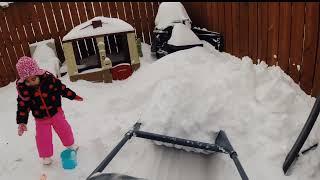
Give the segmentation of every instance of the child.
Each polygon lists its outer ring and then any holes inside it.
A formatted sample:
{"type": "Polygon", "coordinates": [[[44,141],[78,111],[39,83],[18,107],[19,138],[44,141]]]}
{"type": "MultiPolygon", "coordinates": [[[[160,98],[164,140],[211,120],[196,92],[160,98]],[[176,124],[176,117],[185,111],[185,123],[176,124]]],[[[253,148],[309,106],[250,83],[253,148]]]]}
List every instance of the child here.
{"type": "Polygon", "coordinates": [[[77,150],[78,146],[74,143],[74,139],[72,130],[64,115],[64,112],[61,107],[61,96],[65,97],[71,100],[83,101],[83,99],[74,92],[68,88],[58,79],[52,74],[44,70],[40,69],[35,60],[25,56],[20,58],[16,65],[16,68],[20,79],[17,80],[16,85],[18,93],[17,102],[18,100],[17,116],[16,120],[18,125],[18,135],[21,136],[27,129],[28,117],[30,110],[35,118],[36,130],[36,142],[39,155],[44,165],[48,165],[52,163],[51,155],[53,155],[52,132],[52,126],[58,135],[64,146],[70,149],[77,150]]]}

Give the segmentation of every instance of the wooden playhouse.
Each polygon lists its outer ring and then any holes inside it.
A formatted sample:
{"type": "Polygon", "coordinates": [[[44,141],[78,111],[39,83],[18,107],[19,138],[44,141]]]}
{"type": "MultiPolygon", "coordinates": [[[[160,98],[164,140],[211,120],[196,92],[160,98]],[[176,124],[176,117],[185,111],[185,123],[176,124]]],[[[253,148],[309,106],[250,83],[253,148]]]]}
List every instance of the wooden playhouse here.
{"type": "Polygon", "coordinates": [[[63,49],[67,66],[67,71],[71,81],[76,81],[80,79],[98,82],[112,82],[112,80],[120,80],[128,78],[132,73],[140,67],[140,63],[134,29],[131,25],[120,19],[114,18],[110,18],[99,16],[77,26],[63,37],[63,49]],[[83,55],[79,46],[80,43],[88,42],[88,40],[93,42],[95,51],[96,53],[86,56],[83,55]]]}

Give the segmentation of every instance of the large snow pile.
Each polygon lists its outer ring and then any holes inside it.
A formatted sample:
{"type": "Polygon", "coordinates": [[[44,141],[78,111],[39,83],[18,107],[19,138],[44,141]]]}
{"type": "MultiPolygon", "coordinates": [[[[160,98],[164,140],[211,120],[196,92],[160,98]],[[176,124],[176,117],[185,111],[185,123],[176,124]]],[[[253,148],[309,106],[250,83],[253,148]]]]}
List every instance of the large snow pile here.
{"type": "Polygon", "coordinates": [[[120,19],[116,18],[109,18],[101,16],[97,16],[90,20],[79,25],[75,27],[67,34],[63,37],[63,41],[71,40],[76,39],[87,37],[96,36],[100,35],[118,33],[123,32],[134,31],[134,29],[131,25],[124,21],[120,19]],[[101,19],[102,23],[102,27],[93,28],[92,23],[92,21],[96,21],[101,19]]]}
{"type": "MultiPolygon", "coordinates": [[[[144,124],[141,129],[186,138],[210,142],[212,133],[221,129],[225,130],[229,138],[239,155],[240,160],[250,179],[267,180],[307,180],[319,180],[320,153],[319,148],[300,159],[295,167],[294,173],[288,177],[282,174],[282,162],[307,118],[315,99],[308,96],[278,67],[269,67],[264,63],[255,66],[247,56],[241,60],[228,54],[219,52],[205,43],[205,47],[197,47],[170,54],[152,63],[150,52],[150,48],[143,45],[144,56],[141,60],[142,67],[129,78],[123,81],[116,81],[111,84],[95,83],[84,81],[72,83],[64,76],[62,81],[84,98],[84,102],[75,102],[64,99],[63,106],[67,117],[74,130],[77,141],[80,146],[78,157],[78,167],[72,171],[64,171],[61,167],[59,155],[63,148],[56,135],[54,135],[55,155],[54,164],[50,167],[43,167],[38,161],[34,136],[34,123],[30,117],[29,130],[23,137],[17,137],[15,119],[16,95],[14,83],[0,89],[0,112],[2,119],[2,124],[0,128],[0,179],[38,179],[42,173],[46,173],[49,180],[54,179],[85,179],[112,149],[136,121],[140,120],[144,124]]],[[[171,179],[200,180],[214,179],[219,180],[236,180],[240,178],[232,161],[226,154],[217,154],[210,156],[199,155],[161,146],[155,146],[151,141],[133,139],[125,146],[109,165],[105,171],[121,173],[143,178],[161,180],[171,179]]],[[[319,124],[316,124],[305,146],[309,145],[318,140],[319,124]]]]}
{"type": "MultiPolygon", "coordinates": [[[[33,44],[31,45],[36,47],[34,52],[32,55],[32,56],[38,63],[39,67],[46,70],[59,77],[61,76],[60,69],[60,61],[57,56],[53,49],[46,44],[52,41],[48,41],[39,42],[35,44],[33,44]]],[[[51,43],[55,44],[54,43],[54,42],[51,43]]]]}
{"type": "Polygon", "coordinates": [[[191,29],[185,25],[178,23],[180,24],[175,24],[172,31],[172,35],[170,39],[168,40],[168,44],[176,46],[182,46],[193,45],[202,44],[201,41],[191,29]]]}
{"type": "Polygon", "coordinates": [[[181,2],[162,2],[159,6],[157,14],[155,20],[155,24],[157,29],[164,29],[169,26],[174,24],[175,23],[185,21],[190,25],[191,21],[184,7],[181,2]]]}

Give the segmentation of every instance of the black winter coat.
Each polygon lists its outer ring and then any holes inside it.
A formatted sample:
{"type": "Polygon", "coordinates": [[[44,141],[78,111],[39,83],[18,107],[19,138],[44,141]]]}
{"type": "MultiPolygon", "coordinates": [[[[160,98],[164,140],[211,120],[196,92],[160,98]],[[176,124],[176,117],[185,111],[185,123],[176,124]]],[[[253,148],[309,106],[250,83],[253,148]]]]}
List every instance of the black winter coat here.
{"type": "Polygon", "coordinates": [[[27,125],[30,109],[34,117],[38,119],[41,119],[54,116],[58,111],[61,106],[61,96],[73,100],[77,96],[75,92],[66,87],[61,81],[52,74],[47,72],[40,76],[40,85],[37,87],[31,87],[27,86],[24,82],[22,83],[16,83],[17,85],[18,96],[17,99],[17,111],[16,120],[17,124],[23,123],[27,125]]]}

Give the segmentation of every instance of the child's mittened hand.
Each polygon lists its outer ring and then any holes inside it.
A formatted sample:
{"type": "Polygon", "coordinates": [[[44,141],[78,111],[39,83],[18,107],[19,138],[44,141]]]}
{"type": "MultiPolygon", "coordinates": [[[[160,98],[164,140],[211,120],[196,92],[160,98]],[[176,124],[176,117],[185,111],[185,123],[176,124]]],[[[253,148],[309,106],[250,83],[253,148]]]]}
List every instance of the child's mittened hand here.
{"type": "Polygon", "coordinates": [[[19,124],[18,129],[18,135],[21,136],[23,135],[24,131],[27,131],[27,128],[25,124],[19,124]]]}
{"type": "Polygon", "coordinates": [[[75,98],[75,100],[79,101],[83,101],[83,98],[77,95],[75,98]]]}

